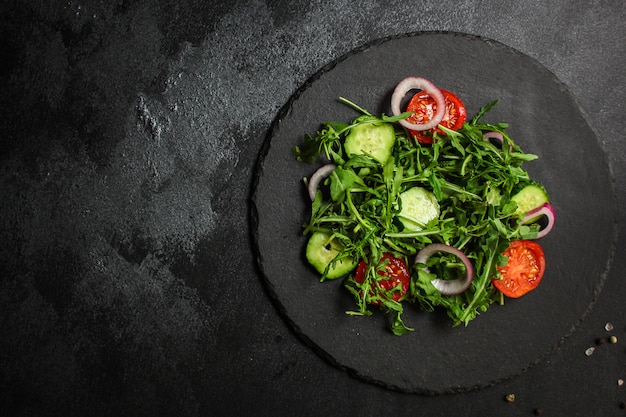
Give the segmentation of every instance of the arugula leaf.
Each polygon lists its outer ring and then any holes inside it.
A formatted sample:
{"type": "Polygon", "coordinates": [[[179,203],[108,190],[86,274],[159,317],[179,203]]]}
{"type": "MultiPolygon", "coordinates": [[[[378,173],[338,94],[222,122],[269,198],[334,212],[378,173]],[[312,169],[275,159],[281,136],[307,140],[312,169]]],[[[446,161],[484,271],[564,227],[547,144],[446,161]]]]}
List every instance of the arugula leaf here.
{"type": "Polygon", "coordinates": [[[500,101],[498,100],[494,100],[486,105],[486,106],[482,107],[472,120],[471,123],[473,125],[477,125],[481,118],[496,105],[500,101]]]}
{"type": "Polygon", "coordinates": [[[350,189],[355,185],[365,185],[360,177],[351,169],[340,166],[336,167],[330,176],[331,180],[330,185],[330,192],[332,200],[339,202],[342,202],[345,197],[346,190],[350,189]]]}

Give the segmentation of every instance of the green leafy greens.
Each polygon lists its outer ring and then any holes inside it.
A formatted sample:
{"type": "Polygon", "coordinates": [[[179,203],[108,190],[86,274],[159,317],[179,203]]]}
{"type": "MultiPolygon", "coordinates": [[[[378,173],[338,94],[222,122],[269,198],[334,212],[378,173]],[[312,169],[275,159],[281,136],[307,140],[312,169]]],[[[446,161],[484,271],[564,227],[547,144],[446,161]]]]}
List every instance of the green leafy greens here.
{"type": "Polygon", "coordinates": [[[305,235],[318,231],[329,233],[345,247],[336,259],[350,256],[374,266],[386,251],[409,260],[411,282],[409,291],[402,302],[396,302],[387,294],[372,294],[369,290],[373,281],[379,279],[374,267],[370,267],[365,282],[357,283],[351,275],[345,281],[345,287],[354,295],[357,308],[347,314],[368,316],[373,301],[378,301],[383,309],[394,314],[390,328],[397,336],[412,330],[402,321],[403,303],[412,301],[428,312],[443,307],[455,325],[467,324],[495,302],[503,304],[503,297],[490,283],[497,274],[496,266],[504,261],[501,254],[512,240],[532,238],[538,233],[538,225],[522,225],[519,216],[515,214],[517,204],[510,199],[514,193],[532,181],[521,165],[538,157],[523,152],[506,133],[507,125],[481,122],[482,118],[498,101],[491,102],[457,132],[441,127],[442,133],[434,133],[433,145],[420,145],[396,122],[410,114],[405,113],[395,117],[375,116],[342,97],[341,101],[362,113],[350,123],[326,122],[315,135],[306,135],[302,147],[294,146],[293,153],[300,160],[313,164],[323,158],[338,166],[325,181],[328,189],[326,194],[320,188],[312,205],[310,219],[304,226],[305,235]],[[430,283],[435,278],[445,276],[455,269],[455,260],[443,255],[430,258],[428,272],[411,262],[414,255],[425,246],[433,242],[444,243],[463,251],[473,264],[475,277],[469,289],[458,295],[444,296],[430,283]],[[393,123],[395,131],[395,141],[391,156],[384,165],[365,155],[347,156],[343,148],[343,140],[354,126],[368,123],[393,123]],[[401,209],[398,194],[414,186],[426,188],[434,194],[440,206],[440,216],[417,230],[406,230],[396,217],[401,209]],[[483,139],[483,132],[500,132],[505,140],[501,147],[483,139]]]}

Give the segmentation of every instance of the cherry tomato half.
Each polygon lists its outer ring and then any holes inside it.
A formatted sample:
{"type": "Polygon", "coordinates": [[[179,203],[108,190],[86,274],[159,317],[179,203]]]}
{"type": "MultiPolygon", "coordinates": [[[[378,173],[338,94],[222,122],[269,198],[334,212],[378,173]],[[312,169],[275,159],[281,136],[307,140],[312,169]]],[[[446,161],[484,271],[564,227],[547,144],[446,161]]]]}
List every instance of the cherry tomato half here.
{"type": "Polygon", "coordinates": [[[493,285],[507,297],[518,298],[535,289],[539,284],[543,276],[545,269],[545,258],[543,250],[540,245],[533,241],[525,240],[517,240],[510,243],[509,247],[502,254],[508,257],[508,261],[506,265],[496,267],[500,274],[500,279],[496,279],[492,280],[493,285]]]}
{"type": "MultiPolygon", "coordinates": [[[[379,262],[379,266],[384,263],[384,268],[378,269],[378,276],[385,277],[372,284],[372,288],[370,295],[378,294],[382,297],[396,301],[400,301],[407,293],[410,283],[410,276],[408,268],[405,262],[402,258],[398,258],[389,253],[385,253],[381,258],[379,262]],[[387,292],[399,286],[399,291],[387,292]]],[[[362,260],[357,267],[354,279],[358,283],[363,283],[365,280],[365,275],[367,270],[367,266],[366,262],[362,260]]],[[[378,300],[376,300],[371,303],[379,306],[382,303],[378,300]]]]}
{"type": "MultiPolygon", "coordinates": [[[[407,106],[406,110],[414,113],[406,119],[407,121],[418,124],[426,123],[432,119],[436,109],[435,100],[428,94],[422,91],[413,96],[407,106]]],[[[467,118],[466,109],[462,101],[454,94],[441,88],[446,104],[446,110],[443,118],[440,124],[445,127],[454,130],[460,129],[467,118]]],[[[438,128],[434,128],[426,131],[410,131],[411,135],[422,144],[433,144],[433,139],[432,134],[436,131],[441,134],[443,132],[438,128]]]]}

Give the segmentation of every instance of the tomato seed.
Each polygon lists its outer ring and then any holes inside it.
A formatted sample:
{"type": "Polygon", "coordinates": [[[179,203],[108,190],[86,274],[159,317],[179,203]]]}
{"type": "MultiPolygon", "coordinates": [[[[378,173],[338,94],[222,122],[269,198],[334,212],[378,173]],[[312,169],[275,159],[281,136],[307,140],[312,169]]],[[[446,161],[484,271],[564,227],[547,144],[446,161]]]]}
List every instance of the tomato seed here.
{"type": "Polygon", "coordinates": [[[609,339],[610,343],[614,344],[617,343],[618,340],[616,336],[614,335],[612,335],[609,339]]]}
{"type": "Polygon", "coordinates": [[[506,395],[505,400],[510,403],[514,402],[515,400],[515,394],[511,393],[506,395]]]}

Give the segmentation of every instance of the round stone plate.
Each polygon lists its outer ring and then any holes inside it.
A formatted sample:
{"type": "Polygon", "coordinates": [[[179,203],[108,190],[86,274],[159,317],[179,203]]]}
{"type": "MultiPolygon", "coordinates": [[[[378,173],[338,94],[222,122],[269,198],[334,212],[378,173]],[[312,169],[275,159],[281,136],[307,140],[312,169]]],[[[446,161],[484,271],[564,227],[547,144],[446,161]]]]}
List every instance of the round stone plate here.
{"type": "Polygon", "coordinates": [[[610,266],[614,242],[616,209],[609,168],[600,142],[563,83],[535,60],[495,41],[461,34],[427,32],[380,40],[354,51],[323,68],[296,93],[277,116],[259,158],[253,191],[251,216],[258,263],[276,305],[299,336],[332,363],[367,381],[405,392],[448,393],[484,387],[515,376],[550,354],[576,327],[593,304],[610,266]],[[504,306],[494,305],[467,326],[452,327],[445,313],[427,313],[410,304],[405,307],[404,322],[416,331],[399,338],[389,331],[390,317],[379,310],[369,317],[353,317],[344,313],[357,307],[341,281],[319,282],[319,275],[308,266],[303,253],[307,239],[302,233],[302,225],[308,220],[310,206],[302,179],[311,175],[317,166],[296,161],[290,149],[302,142],[305,133],[314,134],[323,121],[350,121],[359,114],[337,100],[341,95],[376,114],[389,113],[389,97],[396,84],[407,76],[423,76],[462,98],[471,117],[495,98],[500,103],[486,115],[484,121],[509,123],[509,133],[526,152],[537,154],[540,159],[525,164],[532,177],[546,185],[557,213],[556,228],[540,242],[546,254],[547,269],[539,289],[519,299],[507,299],[504,306]]]}

